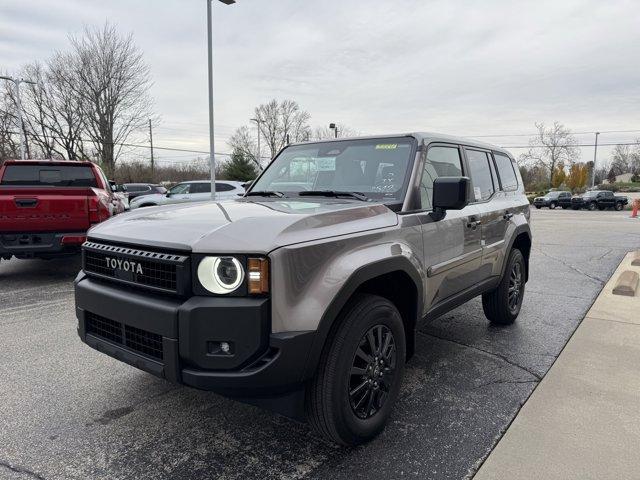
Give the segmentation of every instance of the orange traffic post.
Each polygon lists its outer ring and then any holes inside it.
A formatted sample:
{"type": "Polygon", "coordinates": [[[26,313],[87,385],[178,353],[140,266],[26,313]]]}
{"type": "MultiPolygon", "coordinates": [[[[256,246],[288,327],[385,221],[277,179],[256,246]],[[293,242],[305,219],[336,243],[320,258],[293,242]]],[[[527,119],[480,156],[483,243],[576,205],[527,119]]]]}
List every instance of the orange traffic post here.
{"type": "Polygon", "coordinates": [[[631,218],[637,218],[638,216],[638,211],[640,208],[640,198],[637,199],[635,199],[634,198],[632,211],[631,218]]]}

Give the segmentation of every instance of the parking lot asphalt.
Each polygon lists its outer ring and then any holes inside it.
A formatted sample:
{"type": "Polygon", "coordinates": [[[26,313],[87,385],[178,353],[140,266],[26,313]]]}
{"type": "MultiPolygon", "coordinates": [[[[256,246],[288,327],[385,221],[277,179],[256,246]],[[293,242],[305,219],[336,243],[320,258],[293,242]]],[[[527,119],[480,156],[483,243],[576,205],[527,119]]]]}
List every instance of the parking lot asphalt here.
{"type": "Polygon", "coordinates": [[[307,425],[209,393],[172,385],[98,353],[80,342],[76,334],[72,281],[79,268],[79,259],[44,261],[2,261],[0,265],[0,479],[148,479],[167,478],[284,479],[305,478],[332,479],[417,477],[439,479],[471,478],[562,349],[624,254],[640,247],[640,220],[628,219],[628,212],[532,211],[533,244],[531,273],[520,318],[513,327],[493,327],[485,320],[479,298],[420,328],[416,355],[408,365],[399,403],[384,434],[367,445],[347,450],[321,441],[307,425]]]}

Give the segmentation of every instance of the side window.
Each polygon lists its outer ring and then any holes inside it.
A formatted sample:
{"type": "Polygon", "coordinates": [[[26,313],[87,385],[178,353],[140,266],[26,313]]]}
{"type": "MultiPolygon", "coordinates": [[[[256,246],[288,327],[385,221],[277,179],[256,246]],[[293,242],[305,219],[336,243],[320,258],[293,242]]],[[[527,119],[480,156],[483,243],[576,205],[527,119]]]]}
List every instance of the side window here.
{"type": "Polygon", "coordinates": [[[211,191],[211,187],[210,183],[195,183],[191,184],[190,192],[188,192],[192,194],[205,193],[210,193],[211,191]]]}
{"type": "Polygon", "coordinates": [[[234,189],[234,188],[232,185],[224,183],[216,183],[216,192],[221,192],[230,191],[234,189]]]}
{"type": "Polygon", "coordinates": [[[420,188],[421,205],[422,209],[428,210],[432,209],[433,181],[440,176],[462,176],[462,165],[459,148],[451,146],[434,146],[428,149],[426,161],[424,166],[420,188]]]}
{"type": "Polygon", "coordinates": [[[503,190],[508,191],[517,189],[518,183],[513,163],[509,157],[503,154],[495,153],[494,156],[500,179],[503,190]]]}
{"type": "Polygon", "coordinates": [[[470,170],[470,176],[472,181],[475,201],[484,201],[491,197],[495,191],[489,163],[489,158],[486,152],[466,149],[466,152],[470,170]]]}
{"type": "Polygon", "coordinates": [[[190,184],[186,183],[182,183],[184,184],[179,184],[171,188],[169,192],[173,195],[180,194],[184,194],[189,193],[189,190],[190,184]]]}

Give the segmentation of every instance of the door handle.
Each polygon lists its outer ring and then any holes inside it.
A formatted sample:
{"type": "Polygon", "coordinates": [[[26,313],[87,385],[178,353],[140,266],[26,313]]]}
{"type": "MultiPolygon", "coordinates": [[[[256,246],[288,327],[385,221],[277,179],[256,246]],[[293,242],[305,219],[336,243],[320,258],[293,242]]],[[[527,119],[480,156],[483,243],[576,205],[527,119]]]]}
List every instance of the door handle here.
{"type": "Polygon", "coordinates": [[[36,199],[15,199],[14,201],[16,205],[16,206],[24,208],[35,207],[37,204],[38,200],[36,199]]]}
{"type": "Polygon", "coordinates": [[[506,220],[510,220],[514,215],[513,213],[509,212],[505,212],[504,216],[503,214],[503,219],[506,220]]]}

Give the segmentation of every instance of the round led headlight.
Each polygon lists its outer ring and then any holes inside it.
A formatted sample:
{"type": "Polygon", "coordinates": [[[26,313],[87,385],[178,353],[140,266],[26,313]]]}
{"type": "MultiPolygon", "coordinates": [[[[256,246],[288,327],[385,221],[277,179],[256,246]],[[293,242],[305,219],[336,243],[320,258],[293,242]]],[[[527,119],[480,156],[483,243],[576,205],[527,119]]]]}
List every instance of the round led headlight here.
{"type": "Polygon", "coordinates": [[[200,284],[207,290],[215,294],[227,294],[236,290],[242,283],[244,279],[244,270],[242,265],[235,257],[205,257],[199,264],[197,273],[200,284]]]}

